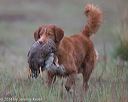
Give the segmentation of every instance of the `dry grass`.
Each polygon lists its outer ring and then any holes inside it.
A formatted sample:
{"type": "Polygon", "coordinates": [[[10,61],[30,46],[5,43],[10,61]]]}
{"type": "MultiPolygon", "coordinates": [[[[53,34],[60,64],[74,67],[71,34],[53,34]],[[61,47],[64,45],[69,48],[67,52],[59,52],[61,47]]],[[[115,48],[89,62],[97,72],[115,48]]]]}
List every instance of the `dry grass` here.
{"type": "MultiPolygon", "coordinates": [[[[128,74],[128,70],[125,66],[123,69],[121,67],[117,67],[116,63],[112,62],[108,62],[107,67],[106,65],[106,70],[103,74],[103,75],[99,82],[99,77],[102,72],[103,68],[103,62],[100,62],[97,66],[93,73],[89,82],[89,88],[87,92],[88,93],[84,93],[81,87],[82,85],[82,79],[81,75],[79,75],[76,81],[76,85],[72,92],[68,93],[66,91],[64,87],[63,85],[62,87],[62,80],[59,79],[61,78],[57,78],[57,80],[54,85],[50,88],[47,87],[44,80],[42,80],[40,76],[37,80],[31,80],[27,79],[27,77],[23,76],[26,74],[23,72],[18,73],[15,77],[16,72],[12,71],[9,69],[6,71],[1,71],[0,76],[1,74],[0,80],[1,84],[0,85],[0,97],[5,99],[6,98],[13,98],[21,100],[23,98],[25,98],[27,100],[31,100],[34,98],[42,101],[43,102],[88,102],[127,102],[128,100],[128,82],[127,78],[128,78],[127,72],[128,74]]],[[[65,83],[65,79],[63,79],[64,84],[65,83]]]]}

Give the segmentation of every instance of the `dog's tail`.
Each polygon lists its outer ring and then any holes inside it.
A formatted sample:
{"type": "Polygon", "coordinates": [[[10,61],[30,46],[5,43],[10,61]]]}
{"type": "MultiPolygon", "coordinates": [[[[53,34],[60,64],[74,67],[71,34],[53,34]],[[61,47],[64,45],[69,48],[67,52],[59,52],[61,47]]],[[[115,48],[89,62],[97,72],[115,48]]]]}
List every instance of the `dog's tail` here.
{"type": "Polygon", "coordinates": [[[85,27],[83,31],[83,34],[89,37],[94,34],[96,33],[99,28],[101,24],[102,18],[102,13],[100,9],[96,7],[92,4],[87,4],[85,8],[85,11],[84,12],[87,17],[87,25],[86,23],[85,27]]]}

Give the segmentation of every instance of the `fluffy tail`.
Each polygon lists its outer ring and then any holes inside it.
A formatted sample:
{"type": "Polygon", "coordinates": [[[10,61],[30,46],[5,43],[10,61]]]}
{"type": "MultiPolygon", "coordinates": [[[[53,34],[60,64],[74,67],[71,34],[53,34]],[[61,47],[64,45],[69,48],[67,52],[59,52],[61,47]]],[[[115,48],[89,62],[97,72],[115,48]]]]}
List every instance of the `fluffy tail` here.
{"type": "Polygon", "coordinates": [[[101,24],[102,18],[102,13],[100,9],[96,7],[92,4],[87,4],[85,8],[85,11],[84,12],[87,17],[88,17],[87,21],[87,25],[86,23],[85,27],[83,31],[83,34],[89,37],[94,34],[96,33],[99,28],[101,24]]]}

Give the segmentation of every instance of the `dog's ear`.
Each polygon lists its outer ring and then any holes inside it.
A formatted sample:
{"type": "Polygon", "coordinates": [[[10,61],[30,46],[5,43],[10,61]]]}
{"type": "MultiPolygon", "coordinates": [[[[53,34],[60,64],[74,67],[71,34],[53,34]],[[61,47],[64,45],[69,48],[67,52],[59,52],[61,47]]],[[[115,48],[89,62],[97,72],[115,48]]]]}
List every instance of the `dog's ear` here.
{"type": "Polygon", "coordinates": [[[59,27],[55,27],[55,42],[58,43],[61,41],[64,35],[64,31],[60,28],[59,27]]]}
{"type": "Polygon", "coordinates": [[[34,33],[34,38],[36,42],[40,37],[41,37],[44,26],[44,25],[40,26],[34,33]]]}
{"type": "Polygon", "coordinates": [[[34,38],[36,42],[39,38],[40,38],[39,33],[41,29],[41,27],[39,27],[34,33],[34,38]]]}

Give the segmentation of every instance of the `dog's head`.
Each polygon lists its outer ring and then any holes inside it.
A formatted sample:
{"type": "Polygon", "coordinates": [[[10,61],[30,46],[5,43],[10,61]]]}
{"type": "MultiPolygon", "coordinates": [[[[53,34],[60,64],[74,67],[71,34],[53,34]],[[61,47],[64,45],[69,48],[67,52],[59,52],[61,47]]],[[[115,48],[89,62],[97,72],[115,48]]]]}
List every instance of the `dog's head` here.
{"type": "Polygon", "coordinates": [[[44,41],[42,42],[49,40],[47,39],[52,39],[56,44],[60,44],[59,43],[62,39],[64,35],[64,31],[60,28],[55,25],[50,24],[48,25],[43,25],[37,29],[34,33],[34,37],[35,41],[39,40],[40,41],[44,41]]]}
{"type": "Polygon", "coordinates": [[[54,53],[54,52],[56,49],[56,45],[59,44],[59,43],[62,39],[64,35],[64,31],[60,28],[54,25],[50,25],[52,24],[48,25],[44,25],[38,28],[34,33],[34,38],[36,42],[33,44],[29,51],[28,56],[28,61],[29,67],[32,73],[32,77],[36,77],[34,78],[38,77],[38,76],[40,72],[40,66],[43,70],[43,64],[45,60],[45,54],[50,53],[54,53]],[[50,50],[54,50],[53,52],[50,50]]]}

